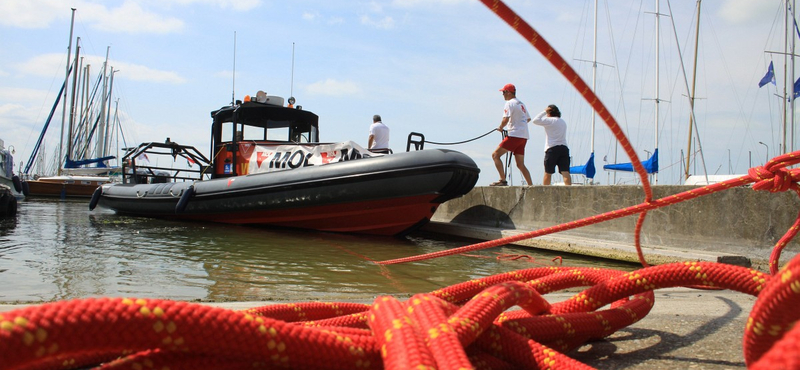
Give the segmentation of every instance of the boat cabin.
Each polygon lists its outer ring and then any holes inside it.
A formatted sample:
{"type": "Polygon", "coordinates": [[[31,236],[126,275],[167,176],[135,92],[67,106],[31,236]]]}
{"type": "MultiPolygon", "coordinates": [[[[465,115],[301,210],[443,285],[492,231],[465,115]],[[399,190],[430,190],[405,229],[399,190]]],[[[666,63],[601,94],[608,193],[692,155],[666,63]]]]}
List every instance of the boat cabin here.
{"type": "Polygon", "coordinates": [[[245,97],[245,102],[238,101],[235,106],[226,106],[210,113],[213,120],[211,135],[211,154],[213,165],[213,178],[246,175],[246,167],[255,145],[268,145],[319,144],[318,116],[311,112],[302,110],[302,107],[294,107],[294,99],[290,97],[288,106],[284,106],[283,97],[269,96],[260,91],[254,98],[245,97]]]}
{"type": "Polygon", "coordinates": [[[318,115],[293,105],[294,99],[290,97],[288,106],[285,107],[283,97],[269,96],[260,91],[253,99],[246,95],[244,101],[237,101],[235,105],[223,107],[211,112],[212,122],[211,135],[210,160],[192,146],[180,145],[167,138],[166,142],[160,143],[154,142],[144,143],[134,148],[127,148],[127,152],[123,159],[123,183],[162,183],[180,181],[189,181],[247,175],[250,158],[257,146],[296,145],[319,145],[318,115]],[[170,156],[175,160],[179,157],[186,159],[187,168],[178,169],[169,167],[159,167],[156,160],[147,158],[158,156],[170,156]]]}

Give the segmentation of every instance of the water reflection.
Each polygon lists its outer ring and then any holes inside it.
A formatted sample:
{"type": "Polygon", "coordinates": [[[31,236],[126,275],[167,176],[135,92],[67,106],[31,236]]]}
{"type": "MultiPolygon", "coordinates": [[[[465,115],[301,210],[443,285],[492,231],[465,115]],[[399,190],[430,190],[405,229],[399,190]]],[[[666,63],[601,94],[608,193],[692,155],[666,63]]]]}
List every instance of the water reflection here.
{"type": "MultiPolygon", "coordinates": [[[[406,295],[430,291],[467,280],[509,271],[551,264],[555,254],[518,248],[496,248],[472,253],[468,256],[454,256],[408,264],[381,266],[372,262],[432,252],[469,244],[467,240],[444,240],[420,234],[403,239],[349,235],[200,223],[190,223],[121,216],[100,208],[90,212],[85,201],[28,199],[20,203],[18,218],[0,221],[0,301],[43,302],[64,299],[104,296],[146,297],[185,300],[243,301],[247,300],[292,301],[323,300],[329,301],[368,300],[380,294],[406,295]],[[496,260],[497,253],[530,255],[534,260],[496,260]]],[[[631,270],[636,266],[565,256],[565,265],[610,267],[631,270]]]]}

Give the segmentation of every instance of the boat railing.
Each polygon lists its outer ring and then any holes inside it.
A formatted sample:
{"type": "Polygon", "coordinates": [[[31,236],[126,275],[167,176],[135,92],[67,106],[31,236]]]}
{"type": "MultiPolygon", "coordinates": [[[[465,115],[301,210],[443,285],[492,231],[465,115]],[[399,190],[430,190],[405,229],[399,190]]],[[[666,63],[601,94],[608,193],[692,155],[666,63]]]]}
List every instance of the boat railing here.
{"type": "Polygon", "coordinates": [[[407,141],[406,152],[410,151],[412,145],[414,145],[415,151],[424,150],[425,138],[423,134],[415,132],[411,132],[408,136],[407,141]]]}
{"type": "Polygon", "coordinates": [[[172,142],[168,138],[165,143],[144,143],[134,148],[128,148],[122,162],[123,183],[129,184],[158,183],[185,181],[197,181],[211,178],[211,168],[210,161],[194,147],[182,145],[172,142]],[[173,163],[170,167],[160,166],[158,161],[164,157],[173,163]],[[184,165],[181,160],[187,160],[184,165]]]}

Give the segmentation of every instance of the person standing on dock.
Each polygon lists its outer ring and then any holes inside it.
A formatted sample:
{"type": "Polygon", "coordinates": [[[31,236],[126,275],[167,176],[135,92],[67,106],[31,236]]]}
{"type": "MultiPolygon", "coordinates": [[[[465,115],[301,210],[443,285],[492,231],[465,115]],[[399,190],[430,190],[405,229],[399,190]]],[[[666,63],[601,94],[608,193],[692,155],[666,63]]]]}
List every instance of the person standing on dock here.
{"type": "Polygon", "coordinates": [[[525,146],[529,137],[528,124],[531,120],[529,114],[525,105],[516,98],[516,87],[512,84],[507,84],[500,90],[506,101],[501,122],[497,130],[501,132],[507,127],[507,135],[492,154],[492,158],[500,176],[500,180],[489,185],[492,186],[507,186],[506,175],[501,157],[509,152],[513,153],[516,164],[528,185],[532,185],[532,180],[529,172],[524,163],[525,146]]]}
{"type": "Polygon", "coordinates": [[[371,151],[379,153],[390,153],[389,146],[389,141],[390,129],[382,121],[381,116],[377,114],[373,116],[373,122],[369,129],[368,148],[371,151]]]}
{"type": "Polygon", "coordinates": [[[543,185],[551,185],[551,176],[555,173],[556,165],[563,178],[565,185],[571,185],[571,179],[569,169],[570,161],[569,150],[567,146],[566,135],[567,128],[566,123],[561,117],[561,113],[556,105],[551,104],[544,111],[540,113],[533,119],[532,123],[544,127],[546,136],[544,164],[545,172],[543,180],[543,185]]]}

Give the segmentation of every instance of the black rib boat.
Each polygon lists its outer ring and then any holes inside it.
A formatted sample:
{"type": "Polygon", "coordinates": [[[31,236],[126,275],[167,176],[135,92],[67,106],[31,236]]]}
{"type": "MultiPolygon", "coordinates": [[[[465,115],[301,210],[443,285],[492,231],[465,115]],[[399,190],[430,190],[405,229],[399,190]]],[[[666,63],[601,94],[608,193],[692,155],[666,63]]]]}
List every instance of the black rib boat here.
{"type": "Polygon", "coordinates": [[[339,232],[391,235],[403,235],[427,223],[440,203],[468,193],[477,182],[479,169],[472,159],[457,151],[438,149],[410,151],[410,142],[406,152],[387,154],[372,153],[352,142],[336,143],[319,143],[318,115],[292,106],[293,100],[285,107],[282,98],[259,93],[256,97],[212,112],[211,151],[213,160],[209,160],[194,147],[181,145],[171,141],[146,143],[128,150],[123,160],[124,182],[99,186],[92,198],[90,209],[98,205],[128,215],[237,224],[256,224],[339,232]],[[160,167],[151,165],[157,156],[172,156],[173,167],[160,167]]]}

